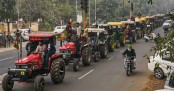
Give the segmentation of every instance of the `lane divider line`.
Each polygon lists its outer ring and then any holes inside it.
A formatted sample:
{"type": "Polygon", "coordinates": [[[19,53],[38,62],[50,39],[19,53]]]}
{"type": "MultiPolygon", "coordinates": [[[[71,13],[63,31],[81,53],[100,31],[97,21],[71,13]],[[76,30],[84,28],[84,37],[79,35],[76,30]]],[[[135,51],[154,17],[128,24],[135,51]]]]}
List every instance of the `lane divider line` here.
{"type": "Polygon", "coordinates": [[[112,59],[114,57],[112,57],[108,59],[108,61],[112,59]]]}
{"type": "Polygon", "coordinates": [[[7,57],[9,58],[1,59],[0,62],[6,60],[14,58],[15,57],[7,57]]]}
{"type": "Polygon", "coordinates": [[[122,53],[124,50],[119,51],[122,53]]]}
{"type": "Polygon", "coordinates": [[[94,69],[91,70],[79,78],[78,79],[80,80],[86,76],[94,71],[94,69]]]}

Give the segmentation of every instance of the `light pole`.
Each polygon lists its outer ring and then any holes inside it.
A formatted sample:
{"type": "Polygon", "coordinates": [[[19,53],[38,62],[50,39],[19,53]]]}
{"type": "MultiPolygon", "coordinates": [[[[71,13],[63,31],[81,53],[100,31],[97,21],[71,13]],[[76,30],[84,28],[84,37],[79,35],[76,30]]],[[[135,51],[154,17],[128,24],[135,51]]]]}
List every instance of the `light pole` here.
{"type": "Polygon", "coordinates": [[[130,13],[130,17],[134,16],[133,15],[133,0],[130,0],[130,8],[131,6],[130,13]]]}
{"type": "Polygon", "coordinates": [[[77,16],[77,2],[78,4],[77,0],[76,1],[76,18],[77,16]]]}
{"type": "Polygon", "coordinates": [[[96,21],[96,0],[95,1],[95,23],[96,21]]]}
{"type": "Polygon", "coordinates": [[[91,7],[90,2],[90,0],[89,1],[89,19],[88,17],[89,21],[89,28],[91,23],[90,17],[90,12],[91,14],[90,9],[90,5],[91,7]]]}

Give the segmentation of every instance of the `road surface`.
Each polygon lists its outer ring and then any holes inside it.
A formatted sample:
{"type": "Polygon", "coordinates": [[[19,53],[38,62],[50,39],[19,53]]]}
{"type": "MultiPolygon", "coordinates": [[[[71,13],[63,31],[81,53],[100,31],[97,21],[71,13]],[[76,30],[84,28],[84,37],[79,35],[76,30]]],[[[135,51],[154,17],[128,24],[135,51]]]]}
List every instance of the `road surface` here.
{"type": "MultiPolygon", "coordinates": [[[[115,51],[110,53],[106,59],[102,59],[98,62],[94,63],[94,62],[88,67],[83,67],[81,63],[80,71],[76,72],[73,72],[72,65],[66,66],[66,74],[64,80],[62,84],[54,85],[53,85],[49,76],[45,77],[45,83],[46,81],[45,87],[45,91],[140,91],[140,90],[143,86],[151,73],[148,71],[147,67],[147,63],[148,61],[144,58],[142,57],[146,54],[151,55],[150,51],[149,51],[153,44],[155,43],[151,42],[147,43],[142,39],[138,40],[137,39],[137,43],[133,44],[133,48],[134,48],[137,54],[137,64],[136,62],[137,67],[136,69],[130,77],[127,77],[126,74],[125,70],[123,66],[123,61],[122,52],[128,47],[122,47],[118,49],[115,49],[115,51]]],[[[16,52],[17,51],[13,50],[12,51],[1,53],[0,58],[1,59],[0,64],[0,74],[2,74],[6,73],[8,68],[14,67],[14,62],[17,58],[16,52]]],[[[33,86],[33,84],[23,83],[15,83],[13,90],[14,91],[34,91],[33,86]]],[[[161,32],[162,34],[162,29],[158,28],[155,32],[161,32]]],[[[0,87],[0,91],[3,91],[1,85],[0,87]]],[[[3,75],[2,75],[0,76],[2,79],[3,75]]]]}

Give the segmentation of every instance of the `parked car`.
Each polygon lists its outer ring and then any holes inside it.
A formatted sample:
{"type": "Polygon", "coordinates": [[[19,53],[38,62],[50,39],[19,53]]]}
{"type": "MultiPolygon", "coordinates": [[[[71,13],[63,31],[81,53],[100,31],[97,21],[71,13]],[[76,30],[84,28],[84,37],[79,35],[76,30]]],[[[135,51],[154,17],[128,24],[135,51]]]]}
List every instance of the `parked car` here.
{"type": "MultiPolygon", "coordinates": [[[[28,41],[29,39],[29,37],[25,35],[28,34],[33,33],[28,29],[19,29],[19,30],[21,33],[22,39],[21,37],[22,41],[28,41]]],[[[13,33],[10,35],[12,36],[15,41],[16,39],[16,35],[17,34],[13,33]]]]}
{"type": "Polygon", "coordinates": [[[162,26],[165,27],[171,27],[172,23],[172,20],[166,20],[163,24],[162,26]]]}
{"type": "Polygon", "coordinates": [[[61,26],[56,26],[54,30],[54,33],[59,33],[63,32],[66,27],[65,25],[61,26]]]}
{"type": "Polygon", "coordinates": [[[160,57],[160,53],[158,52],[155,53],[154,56],[150,56],[148,60],[149,60],[148,67],[149,70],[154,73],[155,77],[159,79],[163,79],[166,75],[167,77],[167,75],[170,71],[171,69],[168,68],[174,68],[174,63],[172,60],[171,62],[170,52],[168,51],[164,52],[164,50],[162,50],[163,52],[161,56],[160,57]]]}

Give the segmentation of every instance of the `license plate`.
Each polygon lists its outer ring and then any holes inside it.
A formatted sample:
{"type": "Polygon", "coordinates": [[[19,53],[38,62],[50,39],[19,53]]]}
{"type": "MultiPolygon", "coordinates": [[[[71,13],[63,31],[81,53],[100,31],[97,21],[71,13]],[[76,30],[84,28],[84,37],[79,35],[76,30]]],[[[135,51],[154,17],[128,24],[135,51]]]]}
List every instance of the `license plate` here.
{"type": "Polygon", "coordinates": [[[25,72],[20,72],[20,73],[23,77],[25,74],[25,72]]]}

